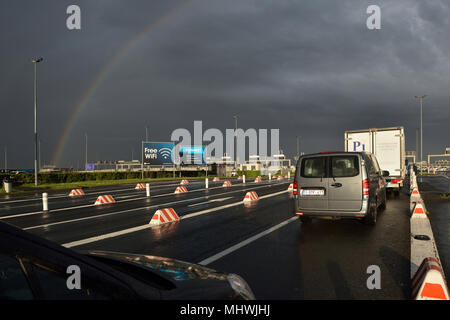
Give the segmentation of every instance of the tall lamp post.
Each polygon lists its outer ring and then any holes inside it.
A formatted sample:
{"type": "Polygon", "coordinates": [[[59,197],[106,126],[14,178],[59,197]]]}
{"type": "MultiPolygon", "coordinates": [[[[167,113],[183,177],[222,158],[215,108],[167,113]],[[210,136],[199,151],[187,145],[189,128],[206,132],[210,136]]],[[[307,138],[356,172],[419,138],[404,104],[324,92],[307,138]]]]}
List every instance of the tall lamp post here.
{"type": "Polygon", "coordinates": [[[43,57],[40,57],[36,59],[30,59],[30,60],[34,65],[34,142],[35,158],[34,162],[35,174],[35,186],[39,185],[38,184],[38,148],[37,143],[38,145],[37,124],[37,63],[43,61],[43,57]]]}
{"type": "Polygon", "coordinates": [[[85,169],[83,170],[87,170],[88,156],[88,136],[86,131],[85,134],[85,169]]]}
{"type": "Polygon", "coordinates": [[[422,118],[422,113],[423,99],[427,97],[427,95],[424,95],[420,96],[416,96],[414,97],[420,100],[420,170],[422,174],[422,165],[423,147],[423,134],[422,123],[423,125],[422,118]]]}
{"type": "Polygon", "coordinates": [[[236,171],[237,165],[237,120],[239,115],[234,115],[233,117],[235,120],[235,126],[234,143],[234,168],[236,171]]]}

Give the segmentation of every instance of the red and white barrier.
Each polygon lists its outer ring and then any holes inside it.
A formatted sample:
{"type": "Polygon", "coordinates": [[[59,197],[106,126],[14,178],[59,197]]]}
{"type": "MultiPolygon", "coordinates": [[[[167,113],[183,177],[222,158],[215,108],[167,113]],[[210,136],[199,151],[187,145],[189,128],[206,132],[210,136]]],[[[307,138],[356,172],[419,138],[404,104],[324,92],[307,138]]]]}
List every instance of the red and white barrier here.
{"type": "Polygon", "coordinates": [[[277,180],[283,180],[283,176],[278,176],[277,180]]]}
{"type": "Polygon", "coordinates": [[[184,193],[188,192],[187,188],[183,186],[179,186],[181,187],[177,187],[174,193],[176,194],[180,193],[184,193]]]}
{"type": "Polygon", "coordinates": [[[217,177],[214,177],[213,180],[214,182],[219,181],[221,180],[217,177]]]}
{"type": "Polygon", "coordinates": [[[255,201],[253,200],[258,200],[259,198],[256,192],[252,191],[248,192],[247,192],[243,200],[244,202],[255,201]]]}
{"type": "Polygon", "coordinates": [[[179,216],[178,216],[173,208],[164,208],[166,209],[161,209],[157,210],[150,221],[151,226],[152,225],[158,225],[181,220],[179,216]]]}
{"type": "Polygon", "coordinates": [[[114,203],[116,202],[114,198],[110,195],[102,195],[98,197],[94,204],[95,205],[100,205],[105,204],[114,203]]]}
{"type": "Polygon", "coordinates": [[[412,192],[411,194],[411,198],[421,198],[421,196],[417,187],[414,187],[412,192]]]}
{"type": "Polygon", "coordinates": [[[415,204],[414,209],[413,209],[411,218],[427,218],[425,206],[424,206],[423,202],[418,202],[416,203],[415,204]]]}
{"type": "Polygon", "coordinates": [[[69,192],[69,196],[73,197],[74,196],[84,196],[85,194],[83,190],[81,189],[72,189],[70,193],[69,192]]]}
{"type": "Polygon", "coordinates": [[[136,190],[145,189],[146,189],[146,187],[144,183],[138,183],[135,188],[136,190]]]}
{"type": "Polygon", "coordinates": [[[237,180],[242,180],[242,176],[238,176],[237,180]]]}
{"type": "Polygon", "coordinates": [[[260,177],[256,177],[258,178],[255,178],[254,182],[257,183],[258,183],[262,181],[262,178],[260,177]]]}
{"type": "Polygon", "coordinates": [[[224,187],[228,187],[232,186],[231,182],[227,180],[227,181],[224,182],[222,186],[224,187]]]}
{"type": "Polygon", "coordinates": [[[287,190],[289,191],[293,191],[293,183],[291,183],[288,188],[287,190]]]}
{"type": "Polygon", "coordinates": [[[189,181],[185,179],[184,179],[182,180],[181,180],[180,184],[183,185],[189,184],[189,181]]]}
{"type": "Polygon", "coordinates": [[[428,257],[423,260],[419,268],[415,274],[412,280],[412,298],[416,300],[449,300],[449,294],[448,289],[446,285],[445,278],[441,267],[439,261],[432,257],[428,257]]]}

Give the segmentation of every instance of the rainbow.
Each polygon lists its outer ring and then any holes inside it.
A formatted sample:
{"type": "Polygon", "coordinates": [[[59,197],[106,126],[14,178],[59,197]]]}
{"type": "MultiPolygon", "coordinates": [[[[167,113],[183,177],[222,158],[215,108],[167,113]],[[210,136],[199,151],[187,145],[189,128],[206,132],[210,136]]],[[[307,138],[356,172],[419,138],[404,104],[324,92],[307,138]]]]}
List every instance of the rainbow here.
{"type": "Polygon", "coordinates": [[[67,145],[67,141],[69,140],[70,134],[80,114],[85,108],[87,105],[89,100],[113,69],[126,54],[149,34],[153,31],[160,25],[179,13],[180,11],[200,0],[189,0],[171,9],[165,13],[155,21],[146,26],[144,29],[131,39],[107,62],[105,66],[93,80],[73,111],[58,142],[54,153],[52,157],[52,162],[55,166],[59,161],[67,145]]]}

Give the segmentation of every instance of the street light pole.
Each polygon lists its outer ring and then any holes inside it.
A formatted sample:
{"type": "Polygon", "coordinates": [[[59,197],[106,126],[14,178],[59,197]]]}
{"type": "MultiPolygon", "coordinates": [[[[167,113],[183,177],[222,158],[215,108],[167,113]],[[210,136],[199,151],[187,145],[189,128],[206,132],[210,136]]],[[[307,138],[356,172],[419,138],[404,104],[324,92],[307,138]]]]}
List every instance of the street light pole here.
{"type": "Polygon", "coordinates": [[[148,139],[148,126],[145,127],[146,131],[146,140],[145,140],[147,143],[148,139]]]}
{"type": "Polygon", "coordinates": [[[40,58],[34,59],[30,59],[30,60],[34,65],[34,145],[35,157],[34,161],[35,175],[35,186],[39,185],[38,184],[38,148],[37,143],[38,145],[37,126],[37,63],[38,63],[44,60],[41,56],[40,58]]]}
{"type": "MultiPolygon", "coordinates": [[[[422,165],[423,147],[423,128],[422,113],[423,99],[428,96],[426,95],[422,95],[424,96],[416,96],[414,97],[420,99],[420,141],[421,139],[420,146],[421,144],[420,151],[420,170],[422,174],[422,165]]],[[[422,182],[422,177],[421,180],[422,182]]]]}
{"type": "Polygon", "coordinates": [[[38,165],[38,169],[40,172],[41,168],[41,141],[39,138],[38,147],[38,160],[39,158],[38,165]]]}
{"type": "Polygon", "coordinates": [[[86,171],[88,160],[88,136],[86,132],[85,134],[85,169],[86,171]]]}
{"type": "Polygon", "coordinates": [[[234,115],[233,117],[235,120],[235,125],[234,142],[234,168],[236,171],[237,165],[237,120],[239,115],[234,115]]]}

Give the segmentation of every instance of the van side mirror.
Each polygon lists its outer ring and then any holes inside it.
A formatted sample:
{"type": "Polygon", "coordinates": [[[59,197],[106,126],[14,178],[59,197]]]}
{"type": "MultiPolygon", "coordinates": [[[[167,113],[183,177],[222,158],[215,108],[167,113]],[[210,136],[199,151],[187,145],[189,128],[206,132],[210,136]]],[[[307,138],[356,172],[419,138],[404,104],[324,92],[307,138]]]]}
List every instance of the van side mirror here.
{"type": "Polygon", "coordinates": [[[384,170],[381,172],[383,177],[389,177],[389,171],[384,171],[384,170]]]}

